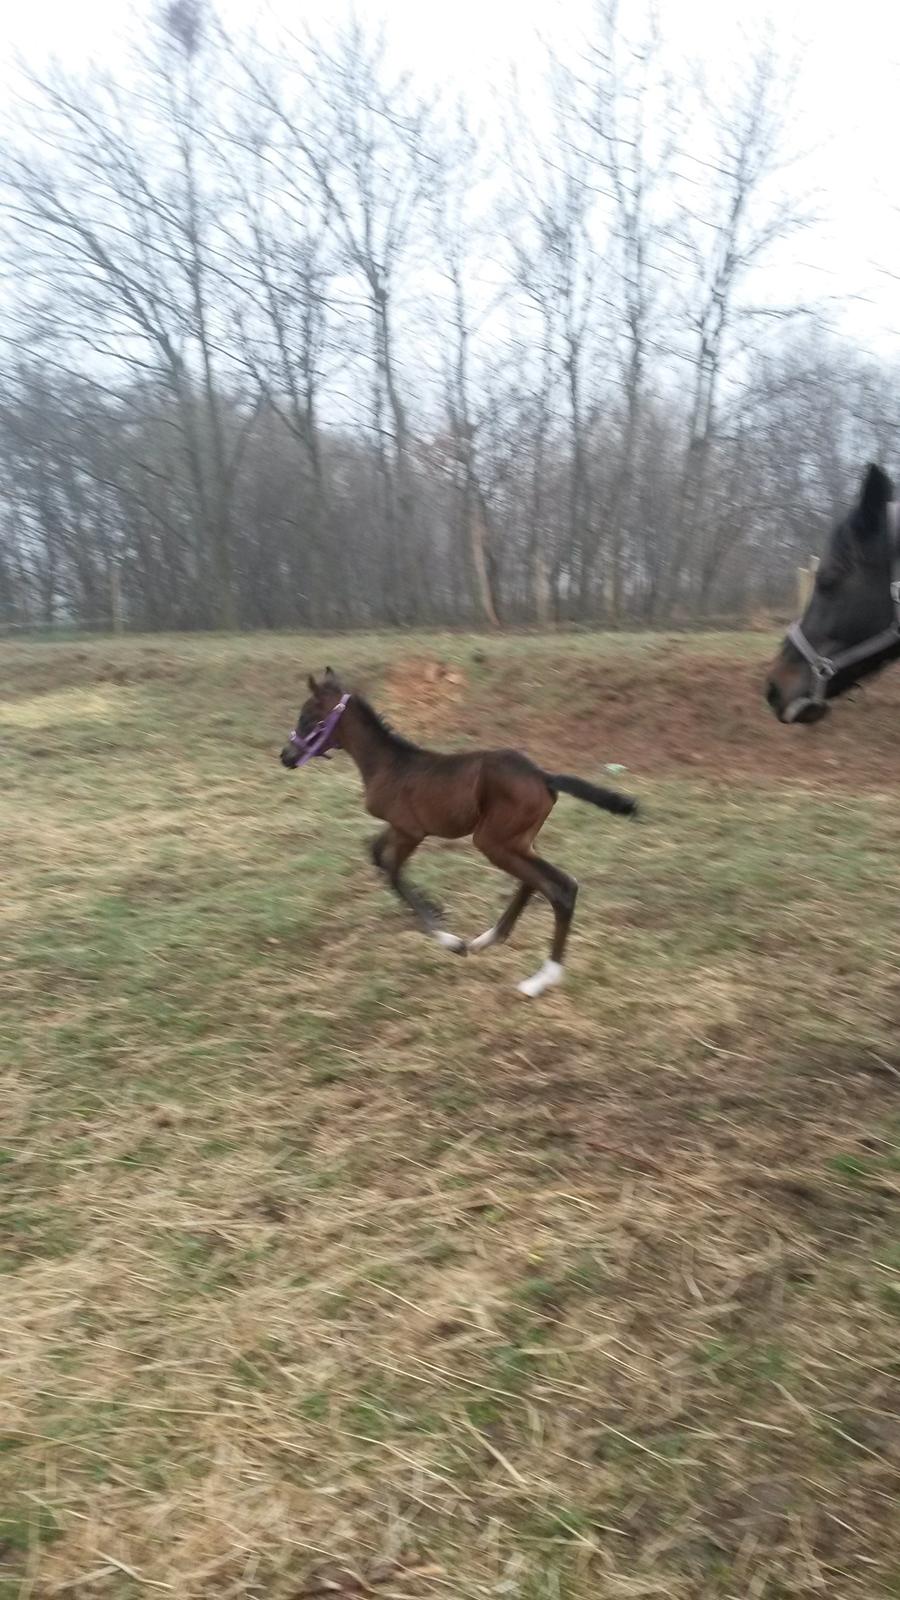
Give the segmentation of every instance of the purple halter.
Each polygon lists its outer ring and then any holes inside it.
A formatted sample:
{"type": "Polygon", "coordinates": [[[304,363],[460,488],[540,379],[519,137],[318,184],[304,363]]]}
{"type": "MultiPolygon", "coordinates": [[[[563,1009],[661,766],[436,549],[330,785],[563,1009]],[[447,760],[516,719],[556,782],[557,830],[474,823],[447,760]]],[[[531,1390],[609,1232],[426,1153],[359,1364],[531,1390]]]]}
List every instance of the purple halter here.
{"type": "Polygon", "coordinates": [[[289,741],[301,753],[295,765],[295,769],[302,766],[315,757],[328,758],[328,753],[333,745],[333,734],[350,699],[350,694],[345,693],[330,713],[306,736],[302,736],[296,729],[291,732],[289,741]]]}

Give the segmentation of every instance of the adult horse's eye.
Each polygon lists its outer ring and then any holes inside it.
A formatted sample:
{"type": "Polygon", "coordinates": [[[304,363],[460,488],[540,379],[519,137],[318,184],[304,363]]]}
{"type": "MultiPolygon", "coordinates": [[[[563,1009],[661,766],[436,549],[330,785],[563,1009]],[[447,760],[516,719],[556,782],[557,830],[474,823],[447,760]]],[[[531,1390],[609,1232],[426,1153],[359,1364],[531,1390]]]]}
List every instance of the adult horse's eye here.
{"type": "Polygon", "coordinates": [[[816,587],[822,595],[834,592],[838,585],[839,575],[835,569],[829,568],[820,568],[816,576],[816,587]]]}

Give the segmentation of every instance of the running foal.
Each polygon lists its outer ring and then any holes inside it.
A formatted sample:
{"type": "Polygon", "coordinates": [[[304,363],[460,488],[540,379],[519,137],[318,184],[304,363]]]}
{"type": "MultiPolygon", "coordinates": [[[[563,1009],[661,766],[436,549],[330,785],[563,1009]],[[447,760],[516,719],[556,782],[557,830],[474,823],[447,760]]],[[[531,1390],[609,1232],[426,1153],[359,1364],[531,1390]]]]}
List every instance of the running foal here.
{"type": "Polygon", "coordinates": [[[345,692],[330,668],[321,681],[308,678],[310,693],[299,714],[297,726],[280,755],[284,765],[293,769],[335,748],[347,751],[361,772],[367,811],[387,824],[371,844],[372,860],[427,933],[455,954],[475,953],[507,939],[535,891],[547,898],[555,917],[550,957],[535,974],[518,985],[520,992],[532,998],[562,981],[565,950],[577,894],[577,881],[534,852],[534,842],[561,792],[621,816],[638,813],[634,799],[574,777],[547,773],[518,751],[496,750],[444,754],[422,749],[395,732],[362,696],[345,692]],[[496,924],[469,943],[441,928],[441,912],[404,878],[403,866],[426,837],[461,838],[469,836],[489,861],[519,882],[515,893],[496,924]]]}

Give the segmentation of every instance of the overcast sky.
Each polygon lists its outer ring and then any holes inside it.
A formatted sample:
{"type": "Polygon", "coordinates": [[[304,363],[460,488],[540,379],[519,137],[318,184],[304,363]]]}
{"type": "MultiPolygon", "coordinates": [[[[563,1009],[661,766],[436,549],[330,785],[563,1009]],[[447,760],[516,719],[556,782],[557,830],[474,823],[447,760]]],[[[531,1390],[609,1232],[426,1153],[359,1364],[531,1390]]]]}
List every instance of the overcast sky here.
{"type": "MultiPolygon", "coordinates": [[[[785,295],[847,297],[833,320],[874,354],[895,355],[900,348],[900,10],[896,0],[867,0],[828,5],[827,0],[777,0],[775,31],[785,53],[798,55],[801,65],[796,100],[797,137],[808,152],[798,179],[807,190],[816,190],[821,222],[791,242],[792,260],[771,267],[782,276],[785,295]]],[[[421,0],[376,0],[356,7],[361,17],[386,23],[395,56],[425,81],[465,93],[477,111],[489,115],[496,85],[505,82],[512,64],[527,81],[544,57],[539,35],[564,52],[577,38],[589,13],[589,0],[454,0],[452,5],[430,5],[421,0]]],[[[23,0],[7,7],[1,27],[7,83],[14,76],[16,55],[38,65],[51,53],[73,69],[95,61],[109,66],[121,61],[130,11],[118,0],[23,0]]],[[[703,60],[711,81],[726,73],[739,48],[739,27],[763,22],[767,9],[748,0],[662,0],[660,11],[664,34],[676,54],[703,60]]],[[[260,7],[247,0],[222,0],[218,8],[231,27],[257,24],[267,31],[274,19],[292,27],[327,28],[336,8],[333,0],[274,0],[260,7]]],[[[146,8],[130,8],[131,27],[146,8]]],[[[780,298],[782,282],[768,285],[775,299],[780,298]]]]}

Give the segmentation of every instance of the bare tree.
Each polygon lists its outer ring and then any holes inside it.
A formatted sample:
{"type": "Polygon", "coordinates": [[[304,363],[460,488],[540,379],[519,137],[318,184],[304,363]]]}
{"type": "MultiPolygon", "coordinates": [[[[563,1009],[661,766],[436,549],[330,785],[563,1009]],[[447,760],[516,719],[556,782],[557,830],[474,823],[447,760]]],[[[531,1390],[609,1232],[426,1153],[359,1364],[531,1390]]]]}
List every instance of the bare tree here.
{"type": "Polygon", "coordinates": [[[472,216],[471,194],[476,184],[478,143],[460,110],[454,139],[447,146],[441,168],[434,205],[435,235],[439,258],[448,283],[450,303],[447,354],[444,363],[443,382],[451,448],[450,465],[455,491],[454,521],[457,540],[467,554],[470,580],[476,599],[476,612],[492,627],[499,627],[490,514],[478,464],[478,424],[472,374],[472,338],[473,318],[468,285],[478,231],[472,216]]]}
{"type": "MultiPolygon", "coordinates": [[[[809,220],[805,208],[794,194],[772,194],[772,179],[782,172],[790,158],[786,148],[786,119],[795,73],[782,65],[768,36],[740,69],[740,87],[717,102],[698,84],[708,115],[714,154],[701,167],[706,178],[700,210],[685,215],[681,241],[694,266],[688,315],[693,332],[693,389],[676,518],[677,528],[667,590],[668,606],[684,591],[684,567],[690,544],[701,545],[708,538],[710,468],[716,436],[723,369],[737,320],[748,311],[738,296],[751,270],[774,245],[809,220]]],[[[696,601],[705,608],[723,547],[720,540],[717,551],[698,563],[696,601]]]]}
{"type": "Polygon", "coordinates": [[[249,383],[259,392],[263,420],[275,420],[294,442],[298,458],[296,491],[290,516],[291,530],[278,565],[291,586],[298,617],[335,623],[336,578],[343,583],[342,542],[335,538],[332,497],[319,412],[330,348],[329,297],[337,270],[328,199],[312,181],[305,165],[298,168],[292,140],[285,138],[282,120],[242,94],[242,106],[248,107],[228,144],[228,184],[232,197],[231,251],[241,277],[243,299],[235,332],[249,383]]]}
{"type": "Polygon", "coordinates": [[[292,105],[272,75],[254,75],[254,88],[278,119],[321,191],[346,270],[362,290],[371,331],[371,425],[382,491],[383,538],[386,567],[385,603],[394,621],[401,621],[427,598],[428,570],[414,559],[412,438],[396,347],[396,309],[404,272],[416,252],[422,216],[436,172],[430,146],[432,114],[404,76],[390,76],[383,36],[370,39],[356,19],[338,31],[331,46],[313,42],[301,105],[292,105]]]}
{"type": "Polygon", "coordinates": [[[591,35],[572,66],[549,58],[538,117],[510,104],[507,161],[462,116],[452,123],[398,70],[387,44],[355,24],[271,51],[252,39],[228,41],[196,0],[173,0],[143,35],[126,79],[35,77],[7,120],[0,158],[0,368],[0,626],[176,627],[619,621],[792,604],[794,573],[843,497],[859,456],[894,454],[893,370],[823,332],[809,308],[771,304],[757,270],[804,219],[790,189],[787,75],[771,42],[745,57],[737,91],[679,77],[654,17],[631,39],[613,0],[599,0],[591,35]]]}
{"type": "Polygon", "coordinates": [[[517,98],[507,138],[511,191],[500,207],[501,224],[511,243],[513,281],[528,306],[534,327],[534,353],[530,377],[536,401],[540,457],[544,457],[551,435],[564,442],[567,459],[561,523],[552,554],[539,536],[546,461],[540,460],[540,479],[534,482],[532,526],[536,615],[545,615],[550,591],[578,614],[587,615],[598,544],[596,471],[592,470],[590,437],[595,415],[596,387],[604,362],[605,305],[597,292],[598,257],[593,229],[596,198],[593,176],[594,152],[587,146],[585,125],[579,115],[576,77],[558,62],[551,59],[547,77],[551,130],[538,141],[529,136],[529,119],[517,98]]]}
{"type": "Polygon", "coordinates": [[[203,18],[198,7],[182,0],[163,15],[153,57],[146,61],[140,89],[125,94],[107,77],[89,86],[62,78],[33,83],[34,106],[27,124],[29,137],[7,151],[2,173],[17,234],[12,244],[16,265],[32,292],[19,309],[24,345],[38,326],[45,342],[50,318],[58,341],[78,362],[115,363],[134,374],[159,376],[178,408],[179,436],[201,538],[202,594],[194,603],[224,628],[235,624],[230,507],[236,444],[228,435],[224,413],[222,366],[223,328],[228,316],[228,275],[215,239],[214,206],[206,167],[208,130],[203,131],[203,18]]]}
{"type": "Polygon", "coordinates": [[[648,360],[659,355],[667,292],[679,264],[674,236],[672,167],[675,150],[685,130],[686,116],[675,83],[663,59],[663,43],[655,11],[649,10],[639,37],[631,39],[621,27],[618,0],[596,0],[594,34],[585,52],[582,69],[586,122],[596,139],[596,157],[608,191],[611,255],[614,268],[612,291],[617,320],[616,341],[620,361],[621,439],[605,508],[607,535],[605,599],[609,616],[618,618],[623,604],[624,563],[646,393],[648,360]]]}

